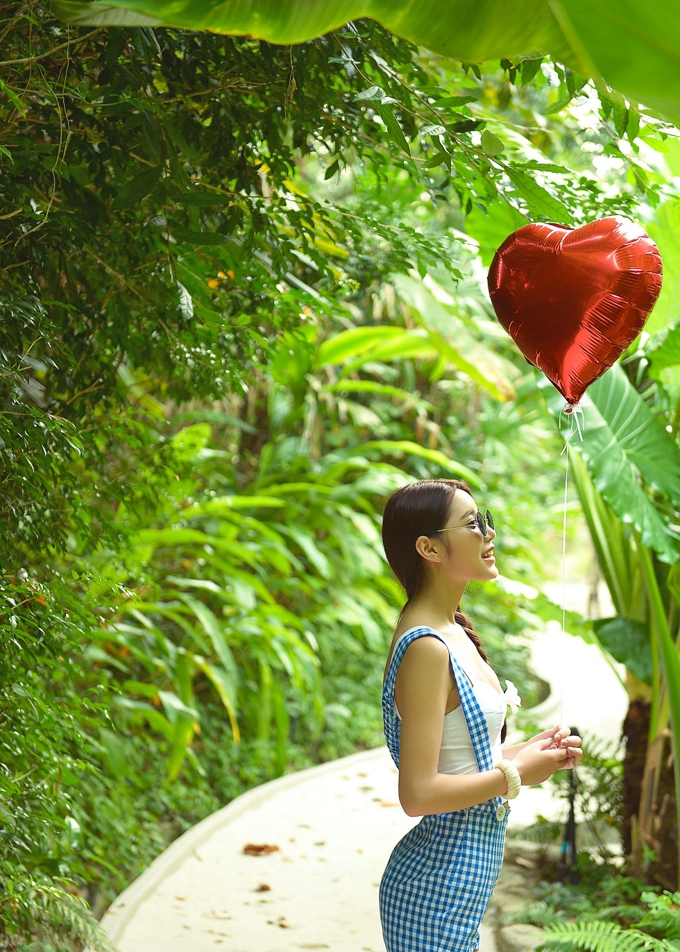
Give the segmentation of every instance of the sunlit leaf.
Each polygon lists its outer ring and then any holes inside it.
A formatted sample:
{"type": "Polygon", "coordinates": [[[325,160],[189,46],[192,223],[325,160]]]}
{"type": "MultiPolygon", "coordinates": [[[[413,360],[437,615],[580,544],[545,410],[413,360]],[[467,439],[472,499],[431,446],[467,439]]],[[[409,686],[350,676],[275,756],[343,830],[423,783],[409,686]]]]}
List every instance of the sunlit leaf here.
{"type": "Polygon", "coordinates": [[[472,486],[478,488],[482,485],[478,476],[466,466],[450,459],[441,451],[421,446],[413,442],[405,440],[392,441],[386,440],[373,440],[365,443],[355,450],[349,450],[350,455],[366,452],[370,450],[378,451],[384,455],[413,455],[429,461],[467,481],[472,486]]]}

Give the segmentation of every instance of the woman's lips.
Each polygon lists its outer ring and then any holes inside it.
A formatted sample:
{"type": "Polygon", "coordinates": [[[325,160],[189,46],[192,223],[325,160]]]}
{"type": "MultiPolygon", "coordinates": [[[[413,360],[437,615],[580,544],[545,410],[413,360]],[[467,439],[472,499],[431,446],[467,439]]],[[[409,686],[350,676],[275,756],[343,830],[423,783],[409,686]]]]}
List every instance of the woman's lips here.
{"type": "Polygon", "coordinates": [[[495,561],[495,559],[493,555],[493,548],[489,550],[488,550],[486,554],[482,555],[482,559],[486,561],[495,561]]]}

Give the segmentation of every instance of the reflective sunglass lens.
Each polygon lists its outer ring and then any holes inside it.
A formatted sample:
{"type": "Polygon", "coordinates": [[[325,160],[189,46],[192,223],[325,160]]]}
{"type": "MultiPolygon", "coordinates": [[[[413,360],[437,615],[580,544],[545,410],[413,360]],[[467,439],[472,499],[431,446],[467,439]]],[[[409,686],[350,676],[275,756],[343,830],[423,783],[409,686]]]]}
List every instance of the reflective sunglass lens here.
{"type": "Polygon", "coordinates": [[[491,530],[495,529],[493,520],[490,513],[488,509],[487,509],[485,513],[486,522],[491,530]]]}

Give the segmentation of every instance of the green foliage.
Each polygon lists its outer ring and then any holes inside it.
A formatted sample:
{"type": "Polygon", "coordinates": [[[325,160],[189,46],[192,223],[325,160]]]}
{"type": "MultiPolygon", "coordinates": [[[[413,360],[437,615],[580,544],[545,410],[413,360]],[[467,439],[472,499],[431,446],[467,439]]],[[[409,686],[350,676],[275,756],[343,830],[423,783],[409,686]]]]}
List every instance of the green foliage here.
{"type": "Polygon", "coordinates": [[[565,924],[557,923],[549,927],[547,936],[538,949],[557,949],[567,952],[574,950],[584,950],[584,952],[648,952],[673,952],[678,947],[664,939],[654,938],[636,929],[623,929],[616,923],[604,921],[586,923],[582,922],[565,924]]]}
{"type": "MultiPolygon", "coordinates": [[[[282,5],[272,0],[258,0],[246,7],[230,1],[207,5],[191,0],[178,4],[153,0],[117,0],[104,3],[61,0],[55,5],[61,16],[72,23],[102,26],[121,24],[150,27],[163,25],[252,36],[283,44],[298,43],[332,30],[339,22],[369,16],[413,41],[439,53],[471,64],[502,57],[518,58],[535,50],[543,50],[584,76],[603,77],[622,93],[652,106],[675,122],[680,118],[680,88],[667,78],[677,74],[677,59],[673,52],[680,38],[680,24],[675,6],[667,0],[655,6],[653,17],[639,0],[628,0],[623,8],[611,0],[592,2],[548,3],[543,0],[511,5],[501,0],[458,0],[449,4],[443,18],[439,7],[431,2],[414,7],[385,0],[368,0],[364,4],[341,2],[332,6],[292,2],[282,5]]],[[[524,82],[531,77],[534,67],[521,67],[521,77],[524,82]]],[[[620,121],[622,135],[629,117],[625,106],[620,121]]],[[[523,62],[535,63],[535,54],[523,62]]]]}

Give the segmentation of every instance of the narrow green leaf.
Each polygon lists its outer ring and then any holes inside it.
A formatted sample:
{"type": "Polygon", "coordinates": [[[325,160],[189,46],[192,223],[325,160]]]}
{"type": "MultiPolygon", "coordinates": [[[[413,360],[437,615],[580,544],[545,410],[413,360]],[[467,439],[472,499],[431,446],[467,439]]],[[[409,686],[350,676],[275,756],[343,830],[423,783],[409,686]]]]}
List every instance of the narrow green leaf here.
{"type": "Polygon", "coordinates": [[[336,159],[326,170],[324,176],[324,180],[326,181],[333,177],[339,170],[339,159],[336,159]]]}
{"type": "Polygon", "coordinates": [[[445,126],[438,124],[429,124],[421,127],[419,130],[420,137],[430,136],[437,137],[445,135],[446,131],[445,126]]]}
{"type": "Polygon", "coordinates": [[[632,144],[639,134],[640,128],[640,118],[639,114],[632,106],[629,110],[628,119],[626,129],[626,136],[632,144]]]}
{"type": "Polygon", "coordinates": [[[356,327],[340,332],[322,343],[318,350],[318,362],[320,367],[329,364],[339,364],[362,353],[372,347],[379,341],[401,336],[404,332],[402,328],[387,326],[378,326],[374,327],[356,327]]]}
{"type": "Polygon", "coordinates": [[[13,90],[0,78],[0,91],[4,92],[24,118],[26,115],[26,110],[21,100],[13,90]]]}
{"type": "Polygon", "coordinates": [[[402,129],[397,119],[389,106],[382,104],[375,105],[376,110],[386,124],[388,131],[393,142],[410,156],[411,154],[410,147],[405,137],[402,129]]]}
{"type": "Polygon", "coordinates": [[[522,61],[521,68],[521,84],[525,85],[529,84],[539,71],[541,63],[543,62],[544,57],[538,57],[536,58],[528,58],[522,61]]]}
{"type": "Polygon", "coordinates": [[[159,165],[145,170],[139,173],[122,187],[115,197],[111,207],[115,211],[125,209],[133,206],[139,203],[149,194],[159,181],[163,170],[159,165]]]}
{"type": "Polygon", "coordinates": [[[197,247],[202,246],[218,246],[223,245],[229,242],[229,237],[218,232],[202,231],[192,231],[177,225],[169,224],[169,230],[171,234],[178,242],[190,244],[197,247]]]}
{"type": "Polygon", "coordinates": [[[520,195],[526,202],[531,212],[538,217],[558,223],[571,223],[572,219],[571,213],[563,203],[554,197],[525,172],[511,167],[507,171],[508,176],[520,195]]]}
{"type": "Polygon", "coordinates": [[[549,105],[544,111],[544,115],[553,115],[559,112],[569,104],[573,100],[574,96],[570,94],[549,105]]]}
{"type": "Polygon", "coordinates": [[[401,440],[397,441],[383,440],[378,440],[367,442],[348,452],[350,456],[373,450],[379,451],[382,455],[413,455],[425,459],[446,470],[453,473],[467,481],[472,487],[481,488],[481,482],[478,476],[466,466],[450,459],[441,451],[424,447],[410,441],[401,440]]]}
{"type": "MultiPolygon", "coordinates": [[[[182,512],[184,518],[195,518],[206,515],[217,515],[227,513],[236,510],[251,508],[280,508],[286,505],[285,501],[277,498],[259,495],[238,495],[234,494],[217,497],[186,507],[182,512]]],[[[166,531],[180,533],[198,533],[198,530],[147,530],[151,531],[166,531]]],[[[212,538],[200,533],[208,544],[213,542],[212,538]]]]}
{"type": "Polygon", "coordinates": [[[421,167],[425,169],[431,169],[443,164],[450,168],[451,164],[451,157],[447,152],[439,151],[423,162],[421,167]]]}
{"type": "Polygon", "coordinates": [[[628,123],[629,113],[628,109],[623,102],[615,102],[613,103],[612,116],[617,135],[621,138],[624,136],[628,123]]]}
{"type": "Polygon", "coordinates": [[[236,700],[237,696],[236,687],[228,672],[222,667],[210,664],[204,660],[197,657],[196,661],[197,665],[209,679],[215,688],[229,716],[233,739],[235,743],[240,743],[240,733],[236,713],[236,700]]]}
{"type": "Polygon", "coordinates": [[[380,383],[373,380],[352,380],[344,379],[334,384],[323,387],[321,392],[340,392],[371,393],[381,396],[392,397],[410,402],[412,401],[425,408],[434,409],[433,405],[426,401],[418,398],[412,393],[395,386],[380,383]]]}
{"type": "Polygon", "coordinates": [[[238,673],[236,664],[230,648],[226,641],[225,635],[215,614],[200,600],[185,592],[178,592],[178,598],[186,604],[193,612],[211,641],[214,650],[222,664],[233,680],[234,684],[238,684],[238,673]]]}

